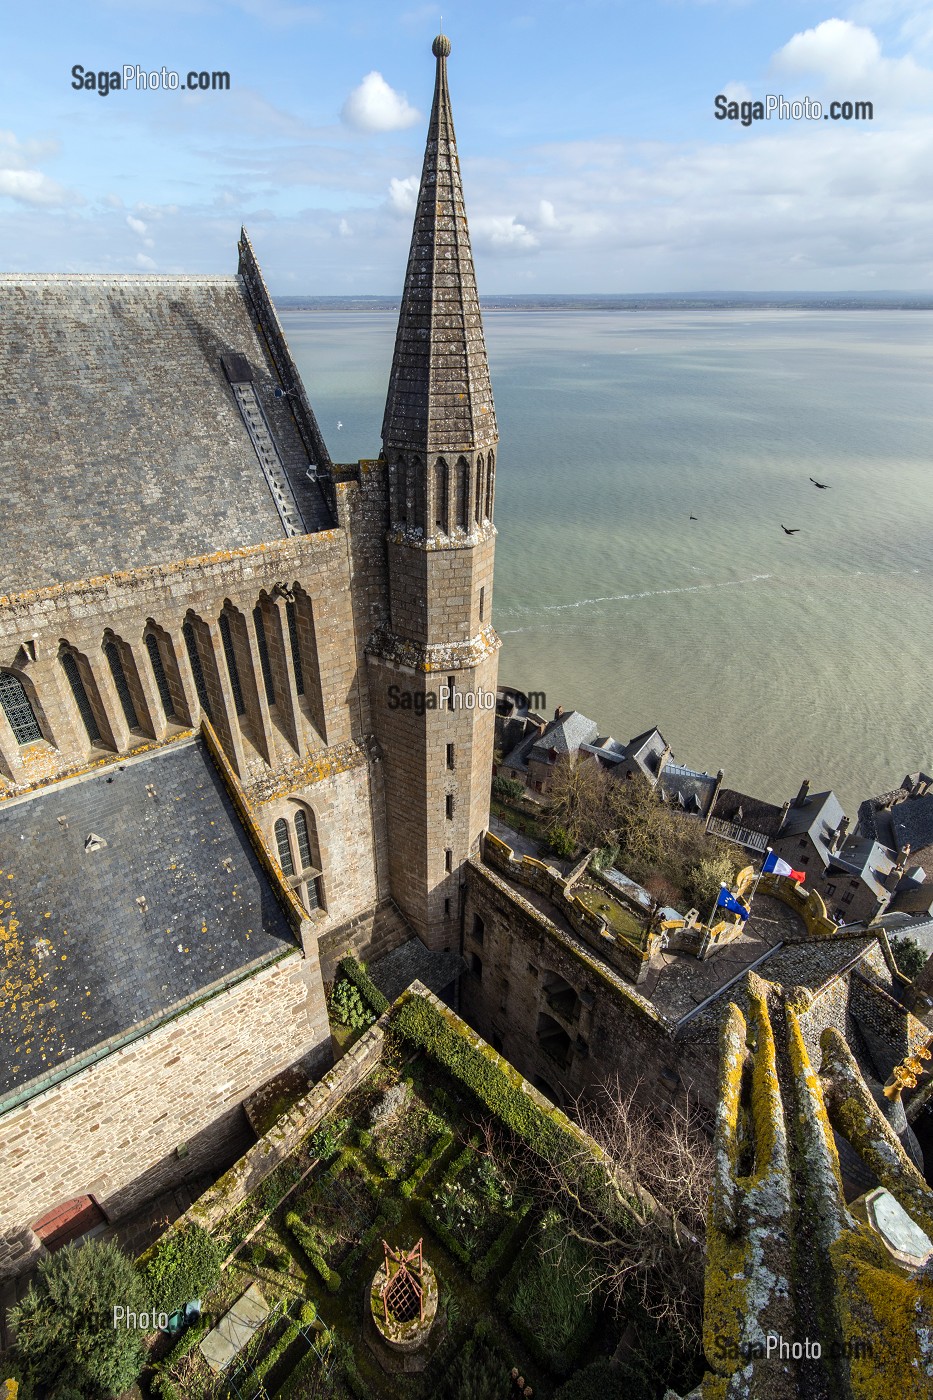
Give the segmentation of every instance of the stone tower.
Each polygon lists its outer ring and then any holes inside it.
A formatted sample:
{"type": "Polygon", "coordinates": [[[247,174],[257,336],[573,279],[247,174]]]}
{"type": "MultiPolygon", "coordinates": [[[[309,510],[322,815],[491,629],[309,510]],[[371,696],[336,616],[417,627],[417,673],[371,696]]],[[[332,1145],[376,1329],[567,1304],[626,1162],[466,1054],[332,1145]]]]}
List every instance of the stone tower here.
{"type": "Polygon", "coordinates": [[[393,896],[429,948],[455,947],[465,864],[487,824],[494,731],[494,701],[499,641],[491,625],[494,541],[493,504],[498,437],[447,82],[448,38],[439,35],[432,47],[437,61],[436,84],[383,425],[383,451],[388,476],[388,529],[386,541],[389,600],[387,625],[368,650],[374,722],[385,760],[390,883],[393,896]]]}

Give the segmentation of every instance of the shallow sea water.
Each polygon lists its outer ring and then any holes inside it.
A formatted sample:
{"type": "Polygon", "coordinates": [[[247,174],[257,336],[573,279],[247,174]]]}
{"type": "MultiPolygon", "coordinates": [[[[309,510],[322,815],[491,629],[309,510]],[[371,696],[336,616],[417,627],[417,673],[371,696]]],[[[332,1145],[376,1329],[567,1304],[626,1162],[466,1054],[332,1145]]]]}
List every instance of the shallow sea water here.
{"type": "MultiPolygon", "coordinates": [[[[680,763],[714,772],[722,765],[729,785],[778,802],[795,793],[802,777],[835,789],[852,816],[860,798],[896,785],[908,770],[930,766],[933,678],[933,312],[711,309],[699,311],[489,311],[485,323],[501,439],[497,474],[495,623],[503,639],[500,680],[547,693],[548,706],[576,707],[622,741],[657,723],[680,763]]],[[[283,323],[335,461],[377,455],[396,317],[388,313],[286,313],[283,323]]]]}

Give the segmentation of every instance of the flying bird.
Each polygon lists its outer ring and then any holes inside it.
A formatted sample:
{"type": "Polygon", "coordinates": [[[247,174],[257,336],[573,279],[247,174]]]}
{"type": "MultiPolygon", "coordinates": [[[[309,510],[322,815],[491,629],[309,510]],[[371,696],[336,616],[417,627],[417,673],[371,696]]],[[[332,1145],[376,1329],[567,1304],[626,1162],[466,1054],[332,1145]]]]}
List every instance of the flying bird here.
{"type": "Polygon", "coordinates": [[[341,430],[343,426],[343,425],[342,421],[338,420],[337,423],[337,430],[341,430]]]}
{"type": "Polygon", "coordinates": [[[696,521],[699,519],[691,514],[688,518],[692,521],[696,521]]]}
{"type": "Polygon", "coordinates": [[[829,489],[828,484],[821,483],[810,476],[810,480],[814,485],[818,489],[829,489]]]}
{"type": "Polygon", "coordinates": [[[799,532],[799,527],[791,528],[785,527],[782,523],[781,526],[782,529],[786,535],[792,535],[799,532]]]}

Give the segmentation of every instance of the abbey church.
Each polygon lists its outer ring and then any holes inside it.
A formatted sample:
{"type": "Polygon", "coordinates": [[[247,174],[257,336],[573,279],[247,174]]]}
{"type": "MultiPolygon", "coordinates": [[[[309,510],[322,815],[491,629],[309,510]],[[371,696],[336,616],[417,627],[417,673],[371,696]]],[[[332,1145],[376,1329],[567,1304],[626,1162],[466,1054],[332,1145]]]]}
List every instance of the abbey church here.
{"type": "Polygon", "coordinates": [[[498,641],[491,624],[497,432],[447,85],[447,39],[437,39],[435,94],[378,457],[349,466],[332,463],[245,230],[234,277],[41,275],[0,278],[3,375],[0,735],[0,1274],[22,1271],[76,1210],[118,1220],[138,1202],[244,1148],[243,1100],[293,1063],[318,1074],[332,1054],[323,983],[344,951],[375,956],[417,936],[428,950],[459,950],[466,866],[487,823],[498,641]]]}

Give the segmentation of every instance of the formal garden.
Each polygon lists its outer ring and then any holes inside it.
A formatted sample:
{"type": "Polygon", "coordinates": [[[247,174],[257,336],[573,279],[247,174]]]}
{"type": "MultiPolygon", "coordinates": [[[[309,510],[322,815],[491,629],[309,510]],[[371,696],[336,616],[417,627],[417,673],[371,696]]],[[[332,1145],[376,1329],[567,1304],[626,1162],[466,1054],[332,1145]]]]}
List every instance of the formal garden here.
{"type": "MultiPolygon", "coordinates": [[[[546,1400],[600,1400],[613,1392],[633,1397],[662,1395],[668,1383],[685,1392],[702,1371],[697,1348],[680,1344],[647,1316],[639,1289],[614,1309],[599,1281],[603,1263],[586,1242],[593,1224],[576,1231],[569,1202],[554,1190],[554,1171],[575,1163],[570,1188],[581,1201],[589,1172],[599,1174],[598,1154],[580,1168],[581,1137],[558,1111],[528,1092],[518,1074],[431,997],[406,993],[391,1010],[379,1057],[363,1079],[239,1206],[208,1233],[192,1221],[170,1230],[136,1265],[123,1261],[134,1278],[132,1298],[140,1309],[176,1309],[198,1296],[202,1315],[179,1339],[130,1332],[142,1393],[163,1400],[268,1400],[277,1397],[491,1400],[536,1396],[546,1400]],[[209,1364],[200,1345],[230,1308],[258,1295],[268,1314],[219,1374],[209,1364]],[[384,1325],[405,1289],[410,1323],[414,1326],[428,1272],[436,1285],[436,1316],[415,1350],[385,1342],[384,1325]],[[372,1283],[383,1265],[410,1275],[384,1296],[372,1283]],[[410,1260],[420,1241],[427,1273],[386,1260],[410,1260]]],[[[54,1400],[119,1393],[135,1364],[129,1354],[112,1373],[112,1390],[87,1388],[88,1366],[48,1348],[49,1318],[37,1307],[20,1324],[24,1353],[9,1374],[23,1377],[20,1400],[46,1392],[54,1400]],[[30,1365],[36,1381],[53,1381],[47,1392],[29,1385],[30,1365]]],[[[370,1021],[383,1008],[360,999],[370,1021]]],[[[367,989],[361,969],[352,987],[367,989]]]]}

